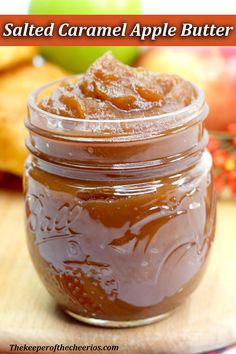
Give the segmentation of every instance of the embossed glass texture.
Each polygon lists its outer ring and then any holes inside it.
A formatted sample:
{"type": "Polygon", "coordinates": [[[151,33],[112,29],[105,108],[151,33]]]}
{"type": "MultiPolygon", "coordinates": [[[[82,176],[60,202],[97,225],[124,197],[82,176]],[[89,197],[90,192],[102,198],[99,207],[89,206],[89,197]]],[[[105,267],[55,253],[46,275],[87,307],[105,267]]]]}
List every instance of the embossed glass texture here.
{"type": "Polygon", "coordinates": [[[125,122],[128,126],[127,134],[114,134],[106,128],[121,124],[118,120],[104,123],[68,120],[40,111],[36,103],[41,90],[33,95],[29,102],[29,116],[26,122],[29,130],[27,145],[31,153],[26,163],[25,184],[26,224],[28,245],[33,262],[38,273],[48,291],[63,309],[81,320],[98,325],[127,326],[149,323],[172,311],[184,302],[197,286],[205,270],[214,236],[215,224],[215,198],[211,174],[211,158],[205,147],[208,137],[203,125],[207,112],[203,94],[199,91],[199,99],[196,105],[170,115],[125,122]],[[100,126],[89,136],[90,126],[94,123],[100,126]]]}

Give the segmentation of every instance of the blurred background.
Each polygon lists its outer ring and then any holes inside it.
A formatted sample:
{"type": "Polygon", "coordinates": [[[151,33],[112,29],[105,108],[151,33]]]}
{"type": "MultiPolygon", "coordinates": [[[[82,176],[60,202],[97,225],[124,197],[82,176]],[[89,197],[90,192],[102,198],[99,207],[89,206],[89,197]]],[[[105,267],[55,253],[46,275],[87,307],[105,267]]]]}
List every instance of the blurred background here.
{"type": "MultiPolygon", "coordinates": [[[[26,108],[27,97],[33,89],[48,81],[56,79],[68,74],[82,72],[100,55],[110,48],[116,57],[125,63],[136,66],[142,66],[150,70],[158,72],[174,73],[194,82],[203,88],[211,111],[206,121],[206,126],[210,132],[210,137],[208,147],[213,156],[214,166],[214,182],[219,197],[228,198],[235,198],[236,194],[236,47],[156,47],[148,48],[124,47],[0,47],[0,187],[21,185],[21,178],[23,171],[24,161],[27,155],[24,143],[26,132],[24,125],[24,118],[27,113],[26,108]]],[[[102,13],[111,14],[122,13],[133,14],[148,13],[152,14],[169,13],[229,13],[228,9],[236,13],[236,3],[232,4],[231,0],[215,3],[215,1],[209,0],[202,6],[197,2],[165,0],[164,2],[155,2],[151,0],[105,0],[101,1],[89,0],[69,0],[65,1],[43,0],[9,0],[0,4],[0,14],[20,13],[43,14],[86,14],[95,14],[102,13]]]]}
{"type": "MultiPolygon", "coordinates": [[[[210,110],[206,125],[210,133],[208,147],[212,155],[214,164],[214,181],[218,199],[224,199],[223,203],[219,202],[218,212],[221,228],[222,246],[220,242],[217,255],[219,262],[219,267],[223,265],[221,253],[224,261],[228,262],[228,251],[223,243],[234,232],[234,217],[235,203],[228,200],[235,200],[236,194],[236,47],[157,47],[147,48],[125,47],[0,47],[0,200],[2,197],[2,219],[1,232],[6,240],[12,236],[4,212],[10,197],[9,191],[17,190],[11,198],[17,205],[22,187],[22,176],[24,168],[24,162],[28,153],[25,147],[26,128],[24,126],[24,119],[27,114],[27,98],[33,89],[49,81],[57,79],[69,74],[82,72],[98,57],[104,52],[110,49],[116,57],[125,63],[136,66],[143,66],[150,70],[158,72],[175,73],[196,83],[204,89],[210,110]],[[6,232],[2,231],[7,224],[6,232]]],[[[16,0],[0,1],[0,14],[22,14],[26,13],[37,14],[90,14],[106,13],[111,14],[121,13],[178,14],[225,14],[236,13],[236,3],[231,0],[218,1],[212,0],[205,2],[184,0],[168,0],[162,1],[144,0],[16,0]]],[[[17,217],[17,207],[9,211],[14,224],[13,215],[17,217]]],[[[1,254],[7,257],[10,246],[1,254]]],[[[236,348],[232,347],[227,353],[236,353],[236,348]]],[[[227,289],[227,283],[223,283],[223,289],[227,289]]],[[[229,269],[235,269],[227,263],[229,269]]],[[[229,249],[233,247],[229,241],[229,249]]],[[[222,349],[219,353],[227,352],[222,349]]],[[[224,292],[221,297],[223,303],[224,292]]],[[[21,213],[19,219],[23,219],[21,213]]]]}

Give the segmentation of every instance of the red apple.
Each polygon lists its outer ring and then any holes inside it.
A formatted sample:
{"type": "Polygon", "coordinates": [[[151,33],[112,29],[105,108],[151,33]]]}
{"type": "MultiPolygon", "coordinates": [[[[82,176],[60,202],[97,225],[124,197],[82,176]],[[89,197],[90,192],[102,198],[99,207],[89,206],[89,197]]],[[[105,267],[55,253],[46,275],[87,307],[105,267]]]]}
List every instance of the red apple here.
{"type": "Polygon", "coordinates": [[[155,47],[143,52],[136,64],[138,66],[142,66],[150,70],[159,72],[174,73],[192,81],[202,87],[205,92],[207,101],[210,108],[210,112],[206,122],[207,128],[213,130],[226,130],[228,125],[236,121],[236,47],[155,47]]]}

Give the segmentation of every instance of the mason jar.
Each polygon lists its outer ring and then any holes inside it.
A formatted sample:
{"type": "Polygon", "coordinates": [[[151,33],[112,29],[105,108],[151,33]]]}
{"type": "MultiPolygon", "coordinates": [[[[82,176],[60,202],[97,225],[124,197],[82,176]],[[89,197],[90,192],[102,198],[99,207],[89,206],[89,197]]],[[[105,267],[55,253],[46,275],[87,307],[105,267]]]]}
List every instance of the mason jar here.
{"type": "Polygon", "coordinates": [[[185,108],[171,113],[134,119],[107,119],[93,120],[63,117],[41,110],[38,106],[39,100],[55,88],[59,82],[53,82],[35,91],[29,99],[27,125],[28,131],[27,146],[30,152],[26,165],[24,183],[27,239],[32,261],[46,289],[63,310],[80,321],[99,326],[122,327],[144,325],[166,317],[186,300],[199,283],[205,271],[215,233],[216,206],[211,174],[212,160],[206,148],[208,136],[203,124],[208,112],[202,90],[196,87],[197,97],[193,103],[185,108]]]}

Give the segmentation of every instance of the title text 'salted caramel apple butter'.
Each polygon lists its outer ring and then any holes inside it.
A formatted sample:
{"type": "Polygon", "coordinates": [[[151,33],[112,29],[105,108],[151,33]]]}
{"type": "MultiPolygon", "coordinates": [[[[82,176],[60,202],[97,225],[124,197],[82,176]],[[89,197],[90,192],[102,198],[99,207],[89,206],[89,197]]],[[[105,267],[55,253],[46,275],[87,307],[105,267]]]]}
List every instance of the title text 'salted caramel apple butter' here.
{"type": "Polygon", "coordinates": [[[175,75],[154,74],[141,69],[134,69],[119,63],[108,53],[96,61],[84,75],[69,77],[59,82],[49,84],[34,92],[29,101],[29,114],[26,124],[29,130],[27,145],[31,153],[26,163],[25,186],[26,222],[29,249],[35,266],[48,291],[67,312],[78,319],[92,324],[112,326],[134,326],[152,322],[165,316],[181,304],[195,288],[203,275],[214,235],[215,223],[215,199],[211,176],[211,158],[205,147],[208,137],[203,125],[207,112],[203,91],[175,75]]]}

